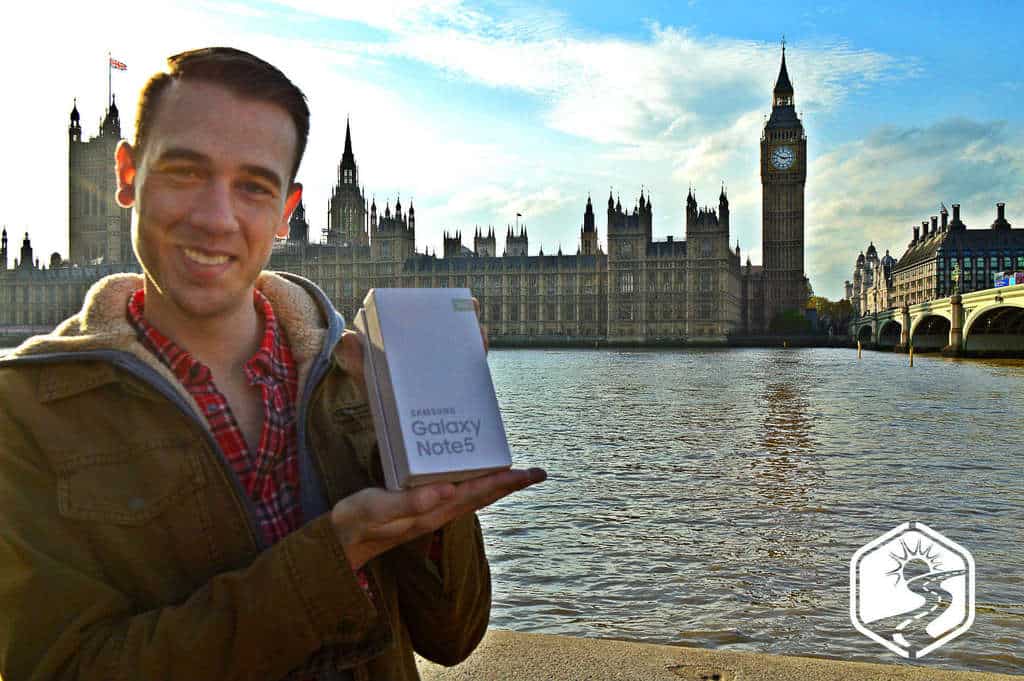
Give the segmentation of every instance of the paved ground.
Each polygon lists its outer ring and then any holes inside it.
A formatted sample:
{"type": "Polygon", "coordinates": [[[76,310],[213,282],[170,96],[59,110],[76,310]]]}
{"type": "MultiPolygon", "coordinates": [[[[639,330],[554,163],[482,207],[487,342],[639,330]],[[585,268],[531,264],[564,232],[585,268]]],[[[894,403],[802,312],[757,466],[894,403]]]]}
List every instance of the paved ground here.
{"type": "Polygon", "coordinates": [[[1024,677],[1001,674],[950,671],[919,667],[846,662],[819,659],[716,650],[492,630],[469,659],[457,667],[445,668],[419,659],[420,671],[425,681],[767,681],[1020,681],[1024,677]]]}

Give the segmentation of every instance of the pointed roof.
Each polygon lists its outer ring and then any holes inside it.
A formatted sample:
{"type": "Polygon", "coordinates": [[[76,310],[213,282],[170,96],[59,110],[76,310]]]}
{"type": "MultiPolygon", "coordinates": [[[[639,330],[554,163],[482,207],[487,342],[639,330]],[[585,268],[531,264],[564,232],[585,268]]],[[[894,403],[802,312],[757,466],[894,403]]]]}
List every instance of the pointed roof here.
{"type": "Polygon", "coordinates": [[[76,123],[80,122],[80,116],[79,112],[77,108],[77,98],[74,98],[73,108],[71,112],[70,117],[71,122],[76,123]]]}
{"type": "Polygon", "coordinates": [[[348,118],[346,118],[346,128],[344,149],[342,158],[339,165],[339,182],[342,178],[341,169],[352,169],[352,182],[357,182],[356,171],[357,168],[352,147],[350,124],[348,118]]]}
{"type": "Polygon", "coordinates": [[[785,45],[782,46],[782,57],[780,70],[774,90],[775,96],[784,95],[792,96],[794,92],[787,70],[785,58],[785,45]]]}

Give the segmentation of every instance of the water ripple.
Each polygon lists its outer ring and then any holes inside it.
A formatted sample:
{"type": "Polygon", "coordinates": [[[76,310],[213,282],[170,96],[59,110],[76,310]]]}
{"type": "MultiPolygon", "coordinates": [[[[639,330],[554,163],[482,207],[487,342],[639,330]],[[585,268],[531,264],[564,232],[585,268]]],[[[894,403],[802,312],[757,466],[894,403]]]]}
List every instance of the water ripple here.
{"type": "MultiPolygon", "coordinates": [[[[853,551],[904,520],[919,519],[972,549],[978,568],[978,604],[1023,604],[1024,484],[1019,425],[1024,417],[1024,361],[967,362],[917,356],[913,370],[899,354],[866,353],[859,363],[850,350],[794,350],[618,351],[604,350],[494,350],[490,362],[517,466],[543,465],[550,480],[481,512],[494,579],[494,626],[520,630],[897,663],[896,658],[855,631],[848,620],[848,565],[853,551]]],[[[981,605],[971,632],[927,656],[926,663],[956,669],[1019,672],[1024,664],[1024,611],[981,605]]]]}

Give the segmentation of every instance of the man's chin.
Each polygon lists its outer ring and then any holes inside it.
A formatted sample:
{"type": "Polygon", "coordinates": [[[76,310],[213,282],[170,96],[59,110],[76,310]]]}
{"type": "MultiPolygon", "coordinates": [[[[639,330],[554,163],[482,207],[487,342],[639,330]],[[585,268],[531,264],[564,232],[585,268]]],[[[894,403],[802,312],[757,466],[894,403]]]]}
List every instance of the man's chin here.
{"type": "MultiPolygon", "coordinates": [[[[169,296],[161,296],[160,304],[170,303],[168,307],[174,311],[174,316],[183,322],[203,325],[237,319],[237,314],[247,306],[252,307],[252,292],[229,295],[224,291],[202,291],[186,290],[181,292],[171,291],[169,296]]],[[[151,303],[147,297],[147,309],[151,303]]]]}

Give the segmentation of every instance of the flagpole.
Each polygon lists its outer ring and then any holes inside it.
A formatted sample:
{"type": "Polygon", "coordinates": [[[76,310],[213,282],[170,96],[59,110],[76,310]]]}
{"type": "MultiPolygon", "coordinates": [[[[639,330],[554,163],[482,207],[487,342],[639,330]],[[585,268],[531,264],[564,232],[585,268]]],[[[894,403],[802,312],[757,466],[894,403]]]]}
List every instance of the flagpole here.
{"type": "Polygon", "coordinates": [[[111,63],[111,53],[108,49],[107,58],[108,82],[108,111],[111,103],[112,93],[112,86],[111,63]]]}

